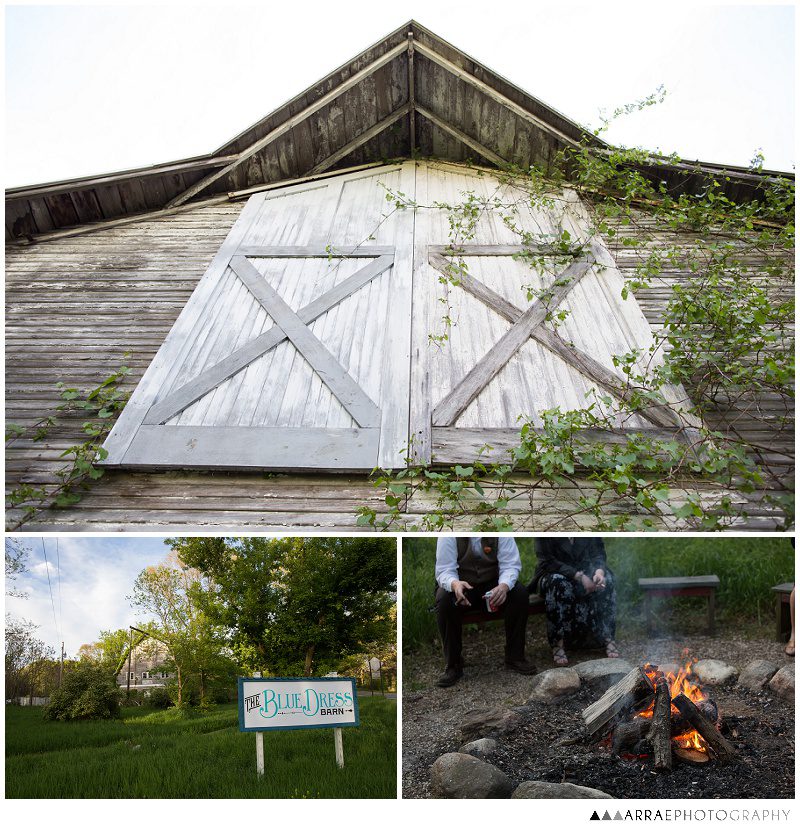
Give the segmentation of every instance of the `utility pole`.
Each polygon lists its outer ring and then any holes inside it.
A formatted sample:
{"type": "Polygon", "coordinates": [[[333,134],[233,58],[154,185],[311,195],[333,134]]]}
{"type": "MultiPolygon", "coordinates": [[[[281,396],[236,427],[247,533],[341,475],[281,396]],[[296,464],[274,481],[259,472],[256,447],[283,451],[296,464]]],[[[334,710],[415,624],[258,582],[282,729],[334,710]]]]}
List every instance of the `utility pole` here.
{"type": "Polygon", "coordinates": [[[65,656],[64,647],[64,643],[62,640],[61,647],[61,651],[59,673],[59,688],[62,684],[63,674],[64,660],[65,656]]]}
{"type": "Polygon", "coordinates": [[[129,700],[130,692],[131,666],[132,643],[133,637],[133,628],[131,625],[129,628],[129,645],[128,660],[127,683],[126,700],[129,700]]]}

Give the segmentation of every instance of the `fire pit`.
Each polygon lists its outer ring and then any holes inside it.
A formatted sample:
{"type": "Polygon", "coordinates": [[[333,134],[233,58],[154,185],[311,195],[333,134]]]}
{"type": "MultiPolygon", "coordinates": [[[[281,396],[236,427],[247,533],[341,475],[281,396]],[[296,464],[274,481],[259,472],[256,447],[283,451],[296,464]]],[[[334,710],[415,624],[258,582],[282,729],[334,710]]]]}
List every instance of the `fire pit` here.
{"type": "Polygon", "coordinates": [[[661,667],[649,664],[636,667],[605,692],[603,696],[582,712],[589,740],[603,739],[616,756],[651,758],[655,771],[672,771],[674,757],[693,764],[703,764],[713,760],[725,764],[736,755],[734,746],[720,732],[721,722],[718,706],[692,675],[692,662],[685,656],[682,665],[661,667]]]}
{"type": "Polygon", "coordinates": [[[572,797],[589,789],[620,799],[794,798],[794,687],[784,688],[794,665],[782,655],[782,646],[769,640],[744,639],[735,633],[720,637],[701,637],[690,646],[690,657],[702,658],[697,662],[675,664],[686,643],[665,639],[625,643],[631,661],[575,657],[575,664],[565,669],[546,669],[532,680],[497,671],[495,654],[473,664],[454,692],[433,688],[404,695],[403,796],[480,796],[499,787],[493,779],[447,792],[443,775],[456,776],[469,764],[477,770],[476,758],[494,769],[491,773],[517,796],[572,797]],[[669,691],[669,745],[671,769],[657,769],[651,732],[654,716],[659,714],[655,687],[662,674],[669,691]],[[711,723],[725,742],[714,749],[715,736],[706,728],[697,731],[700,741],[689,734],[696,729],[680,714],[681,694],[711,723]],[[583,712],[601,716],[596,704],[610,706],[595,735],[590,736],[583,712]],[[628,701],[607,695],[616,687],[617,696],[625,687],[632,696],[628,701]],[[640,686],[619,685],[630,673],[640,686]]]}

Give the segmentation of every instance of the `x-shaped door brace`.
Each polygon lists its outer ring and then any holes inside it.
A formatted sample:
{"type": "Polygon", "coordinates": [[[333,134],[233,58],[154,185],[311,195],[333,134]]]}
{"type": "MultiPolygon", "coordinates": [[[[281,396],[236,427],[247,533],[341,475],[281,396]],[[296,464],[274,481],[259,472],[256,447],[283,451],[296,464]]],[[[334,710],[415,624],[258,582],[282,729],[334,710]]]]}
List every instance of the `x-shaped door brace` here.
{"type": "Polygon", "coordinates": [[[273,247],[241,246],[231,258],[230,266],[275,323],[272,327],[171,393],[151,407],[143,421],[144,425],[158,425],[164,423],[288,338],[361,428],[380,426],[381,411],[322,342],[312,333],[308,325],[389,268],[394,263],[394,249],[390,247],[359,247],[349,252],[317,247],[273,247]],[[295,313],[249,260],[251,258],[371,258],[371,262],[295,313]]]}
{"type": "MultiPolygon", "coordinates": [[[[555,310],[591,267],[606,260],[593,243],[589,254],[578,257],[556,277],[546,303],[540,299],[523,311],[462,269],[458,271],[457,284],[511,323],[513,327],[479,361],[444,399],[433,409],[432,427],[452,427],[470,404],[527,340],[532,337],[583,374],[624,402],[629,402],[631,395],[623,380],[588,354],[567,342],[544,324],[548,313],[555,310]]],[[[455,250],[451,247],[429,247],[429,263],[446,276],[452,266],[446,256],[514,255],[525,251],[521,246],[467,246],[455,250]]],[[[667,405],[653,404],[638,411],[659,428],[677,430],[685,427],[681,417],[667,405]]]]}

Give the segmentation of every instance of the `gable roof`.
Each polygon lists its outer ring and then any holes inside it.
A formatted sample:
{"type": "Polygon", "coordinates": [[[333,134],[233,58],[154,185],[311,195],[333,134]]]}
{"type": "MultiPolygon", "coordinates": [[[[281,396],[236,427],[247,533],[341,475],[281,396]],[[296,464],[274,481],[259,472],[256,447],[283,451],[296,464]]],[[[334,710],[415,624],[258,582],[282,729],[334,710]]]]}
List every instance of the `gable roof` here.
{"type": "MultiPolygon", "coordinates": [[[[206,203],[230,199],[275,184],[416,155],[462,162],[469,159],[480,164],[548,167],[557,151],[584,139],[603,147],[605,142],[412,20],[400,27],[208,155],[138,169],[6,190],[6,240],[28,242],[206,203]]],[[[740,167],[705,163],[672,163],[656,159],[646,169],[677,192],[699,188],[705,175],[727,171],[731,178],[725,187],[731,199],[748,200],[757,194],[760,177],[740,167]]],[[[766,171],[765,175],[793,176],[766,171]]]]}

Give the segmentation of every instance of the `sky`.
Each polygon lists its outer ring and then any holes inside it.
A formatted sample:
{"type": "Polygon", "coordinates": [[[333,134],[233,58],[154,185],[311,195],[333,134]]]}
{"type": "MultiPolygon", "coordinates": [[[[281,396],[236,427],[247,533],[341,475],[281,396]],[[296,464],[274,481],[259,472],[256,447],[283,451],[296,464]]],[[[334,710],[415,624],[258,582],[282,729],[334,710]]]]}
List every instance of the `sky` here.
{"type": "Polygon", "coordinates": [[[448,41],[573,120],[595,127],[600,113],[643,98],[664,84],[668,95],[663,104],[616,122],[606,137],[612,142],[678,153],[684,157],[746,166],[760,148],[768,168],[791,171],[795,161],[794,71],[795,4],[713,6],[702,3],[598,3],[591,6],[499,0],[489,5],[473,0],[388,3],[308,1],[254,6],[172,3],[131,7],[112,5],[9,6],[6,10],[5,186],[32,184],[153,164],[211,152],[286,101],[412,17],[448,41]]]}
{"type": "Polygon", "coordinates": [[[28,595],[27,599],[5,596],[6,613],[13,617],[26,619],[38,625],[37,637],[57,651],[63,639],[67,657],[76,657],[81,645],[95,640],[102,630],[125,628],[144,618],[128,602],[136,577],[145,567],[160,563],[170,551],[161,538],[141,537],[18,537],[31,550],[26,560],[28,568],[16,583],[16,589],[28,595]]]}

